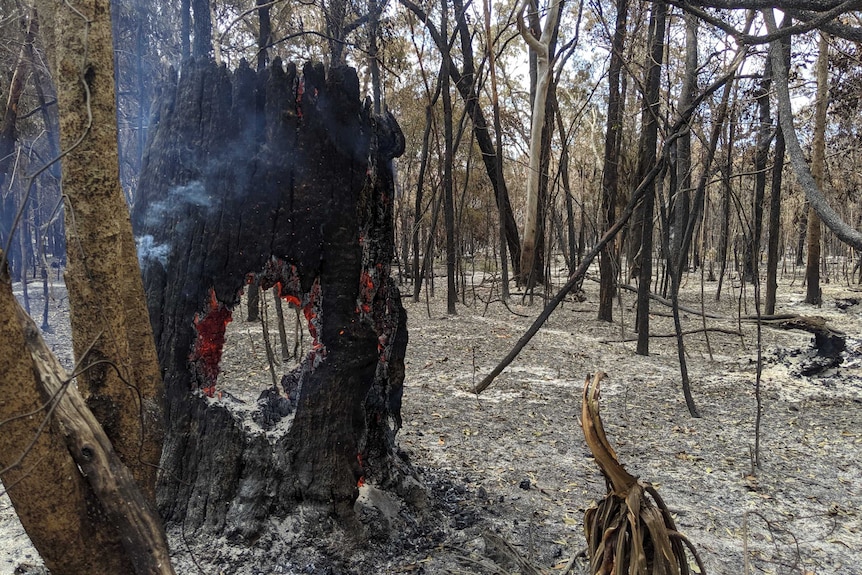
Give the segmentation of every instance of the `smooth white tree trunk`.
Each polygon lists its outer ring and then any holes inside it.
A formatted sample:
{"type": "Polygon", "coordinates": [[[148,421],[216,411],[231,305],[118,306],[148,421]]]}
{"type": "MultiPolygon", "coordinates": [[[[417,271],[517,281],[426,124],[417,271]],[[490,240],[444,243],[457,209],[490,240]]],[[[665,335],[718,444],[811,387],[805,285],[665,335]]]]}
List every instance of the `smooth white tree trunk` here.
{"type": "Polygon", "coordinates": [[[532,110],[526,195],[526,207],[524,233],[521,255],[521,274],[528,282],[534,266],[538,226],[538,208],[540,176],[540,167],[542,140],[542,129],[545,122],[547,95],[551,80],[552,66],[550,55],[550,43],[558,26],[563,3],[557,0],[549,6],[541,36],[537,38],[524,22],[524,16],[529,0],[522,0],[519,9],[518,28],[529,47],[534,50],[537,56],[537,82],[532,110]]]}

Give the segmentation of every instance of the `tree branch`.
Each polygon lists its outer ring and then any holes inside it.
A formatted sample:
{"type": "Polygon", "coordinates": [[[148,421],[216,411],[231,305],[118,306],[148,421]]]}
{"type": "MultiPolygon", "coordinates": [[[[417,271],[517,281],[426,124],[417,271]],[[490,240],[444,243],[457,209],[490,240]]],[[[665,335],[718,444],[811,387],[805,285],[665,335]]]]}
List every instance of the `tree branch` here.
{"type": "Polygon", "coordinates": [[[32,360],[45,396],[56,398],[55,416],[66,439],[69,452],[86,477],[112,524],[117,527],[123,546],[138,574],[173,575],[166,538],[157,515],[151,508],[128,469],[120,460],[100,425],[74,386],[67,386],[65,382],[69,379],[64,370],[43,340],[36,325],[20,306],[16,305],[16,316],[23,332],[25,343],[32,360]]]}
{"type": "MultiPolygon", "coordinates": [[[[858,250],[862,250],[862,233],[845,223],[841,217],[829,204],[811,173],[800,144],[793,120],[793,114],[789,92],[787,71],[784,61],[781,42],[773,41],[770,47],[770,58],[772,66],[779,109],[779,120],[785,139],[785,145],[798,180],[810,205],[821,219],[840,240],[858,250]]],[[[777,28],[773,12],[770,8],[762,12],[769,32],[774,33],[777,28]]]]}

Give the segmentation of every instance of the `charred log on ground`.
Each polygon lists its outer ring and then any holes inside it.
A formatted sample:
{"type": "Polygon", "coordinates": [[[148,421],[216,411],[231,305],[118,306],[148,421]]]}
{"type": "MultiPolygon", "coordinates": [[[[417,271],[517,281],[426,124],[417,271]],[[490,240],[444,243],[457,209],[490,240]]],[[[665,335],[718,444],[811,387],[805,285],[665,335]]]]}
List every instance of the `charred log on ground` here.
{"type": "Polygon", "coordinates": [[[247,541],[257,536],[265,517],[288,513],[297,503],[312,503],[349,516],[361,484],[367,480],[385,488],[405,485],[403,463],[393,454],[394,436],[400,426],[400,403],[407,338],[405,313],[389,272],[393,251],[392,204],[394,188],[391,160],[403,152],[404,138],[391,115],[375,116],[360,99],[358,78],[351,68],[337,68],[325,73],[321,65],[307,64],[302,72],[277,60],[268,69],[256,73],[244,63],[233,73],[208,61],[192,61],[164,89],[163,102],[155,118],[133,214],[149,306],[166,387],[169,433],[162,461],[159,504],[165,519],[247,541]],[[251,432],[218,399],[218,363],[224,330],[251,273],[264,289],[276,287],[283,300],[303,310],[314,345],[293,377],[297,393],[289,408],[291,421],[280,436],[251,432]]]}

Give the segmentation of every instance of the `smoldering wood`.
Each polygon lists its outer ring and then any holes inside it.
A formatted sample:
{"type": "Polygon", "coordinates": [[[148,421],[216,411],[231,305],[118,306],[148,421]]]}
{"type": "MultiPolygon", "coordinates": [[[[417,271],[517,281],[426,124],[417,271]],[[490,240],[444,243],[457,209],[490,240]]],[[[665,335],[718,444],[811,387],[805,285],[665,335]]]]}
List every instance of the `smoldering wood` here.
{"type": "Polygon", "coordinates": [[[335,68],[326,73],[321,65],[306,64],[302,72],[276,59],[268,69],[257,72],[244,63],[233,73],[207,60],[192,61],[163,89],[163,101],[154,121],[133,217],[137,237],[146,238],[152,249],[141,254],[148,302],[165,382],[168,424],[158,502],[166,520],[182,522],[186,531],[204,527],[210,534],[251,541],[261,530],[264,517],[286,514],[300,502],[316,504],[349,515],[359,483],[370,480],[385,488],[399,485],[401,461],[392,455],[394,436],[401,424],[400,408],[407,335],[405,314],[389,271],[393,253],[392,203],[394,188],[391,160],[403,152],[404,138],[391,115],[375,116],[359,96],[359,80],[351,68],[335,68]],[[237,305],[248,273],[258,274],[262,290],[273,287],[305,313],[314,341],[296,374],[298,391],[290,428],[277,439],[247,431],[223,403],[199,392],[208,383],[190,362],[198,335],[194,324],[210,310],[230,310],[237,305]]]}

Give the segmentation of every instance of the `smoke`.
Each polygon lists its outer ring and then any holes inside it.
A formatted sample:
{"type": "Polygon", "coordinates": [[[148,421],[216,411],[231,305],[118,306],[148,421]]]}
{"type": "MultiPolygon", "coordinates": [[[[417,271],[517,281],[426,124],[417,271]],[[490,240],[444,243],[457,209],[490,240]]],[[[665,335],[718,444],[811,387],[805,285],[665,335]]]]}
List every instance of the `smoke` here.
{"type": "MultiPolygon", "coordinates": [[[[166,197],[149,205],[143,215],[142,220],[144,230],[151,230],[161,237],[169,236],[168,230],[179,231],[193,219],[196,213],[209,211],[212,207],[212,202],[203,183],[197,179],[187,184],[171,188],[166,197]]],[[[171,251],[171,243],[158,240],[152,234],[148,233],[136,238],[136,245],[140,266],[144,267],[146,261],[157,261],[166,266],[168,257],[171,251]]]]}
{"type": "Polygon", "coordinates": [[[136,244],[139,263],[143,268],[145,260],[155,260],[160,262],[162,266],[166,266],[167,262],[167,258],[170,250],[170,246],[166,244],[161,244],[156,242],[152,235],[147,234],[136,239],[136,244]]]}
{"type": "Polygon", "coordinates": [[[191,208],[205,209],[211,207],[211,201],[202,182],[197,179],[187,184],[171,188],[165,198],[152,203],[147,209],[143,219],[144,226],[148,229],[162,229],[169,215],[186,212],[191,208]]]}

